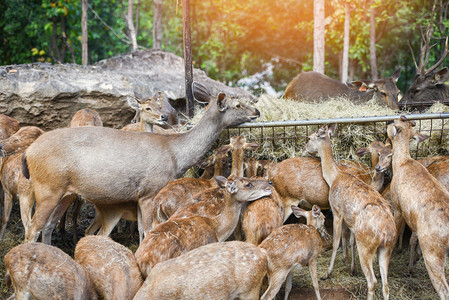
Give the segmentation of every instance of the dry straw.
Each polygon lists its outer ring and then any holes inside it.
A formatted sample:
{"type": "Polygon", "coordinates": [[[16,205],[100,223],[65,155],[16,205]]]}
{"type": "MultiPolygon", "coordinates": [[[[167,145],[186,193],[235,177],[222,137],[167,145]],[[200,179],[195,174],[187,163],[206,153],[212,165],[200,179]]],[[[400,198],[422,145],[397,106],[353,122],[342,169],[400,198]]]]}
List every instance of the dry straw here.
{"type": "MultiPolygon", "coordinates": [[[[355,117],[397,115],[398,113],[372,100],[363,104],[355,104],[343,97],[334,98],[324,102],[308,103],[262,95],[254,106],[262,113],[257,122],[272,121],[330,119],[355,117]]],[[[304,146],[307,141],[307,136],[314,132],[319,126],[293,126],[258,129],[231,129],[222,133],[216,145],[228,144],[230,136],[243,135],[249,140],[258,142],[260,146],[258,150],[251,154],[258,159],[269,159],[277,161],[296,156],[308,155],[304,152],[304,146]]],[[[338,124],[336,135],[333,139],[333,150],[337,159],[359,159],[355,153],[358,148],[365,147],[375,140],[385,141],[386,122],[378,123],[350,124],[338,124]]],[[[418,121],[417,129],[423,133],[428,134],[432,133],[429,139],[419,145],[413,142],[411,144],[412,154],[418,157],[447,153],[448,143],[447,131],[439,131],[439,129],[447,128],[447,120],[434,119],[418,121]]],[[[427,112],[432,113],[449,111],[449,107],[437,102],[427,112]]],[[[202,111],[198,109],[191,123],[196,124],[202,115],[202,111]]]]}

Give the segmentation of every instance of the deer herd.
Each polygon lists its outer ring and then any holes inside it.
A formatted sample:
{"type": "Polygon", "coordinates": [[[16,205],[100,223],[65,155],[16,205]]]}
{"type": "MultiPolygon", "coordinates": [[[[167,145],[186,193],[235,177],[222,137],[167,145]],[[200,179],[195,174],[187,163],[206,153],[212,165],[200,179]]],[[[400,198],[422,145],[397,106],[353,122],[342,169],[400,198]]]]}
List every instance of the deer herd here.
{"type": "MultiPolygon", "coordinates": [[[[34,126],[19,127],[18,121],[0,114],[1,180],[4,193],[4,205],[0,239],[4,235],[14,199],[18,198],[26,242],[15,247],[5,255],[6,283],[14,288],[14,299],[258,299],[263,288],[261,299],[274,299],[285,281],[285,300],[292,289],[292,270],[299,266],[308,266],[317,300],[321,299],[317,271],[317,260],[327,236],[322,209],[332,209],[332,254],[326,277],[331,276],[340,242],[346,259],[348,245],[351,251],[351,271],[355,271],[355,244],[368,289],[367,299],[374,299],[377,281],[372,260],[377,256],[384,299],[389,299],[388,274],[390,259],[396,243],[401,250],[405,223],[412,230],[409,271],[412,272],[418,242],[432,284],[441,299],[449,299],[449,288],[445,275],[446,255],[449,249],[449,157],[438,156],[415,160],[410,157],[409,142],[412,138],[421,141],[428,137],[413,130],[414,123],[403,116],[388,125],[386,141],[375,141],[356,152],[360,156],[370,153],[372,166],[350,161],[336,161],[332,152],[331,138],[337,127],[325,125],[309,136],[305,150],[319,157],[293,157],[277,163],[245,157],[245,151],[255,151],[259,144],[248,142],[244,136],[233,136],[228,144],[217,148],[200,166],[205,170],[200,178],[181,178],[188,169],[199,164],[224,128],[256,119],[261,113],[249,104],[221,93],[214,98],[204,86],[194,82],[192,89],[196,100],[208,104],[201,119],[191,130],[178,133],[179,119],[161,92],[148,99],[136,94],[136,122],[120,130],[104,127],[97,112],[91,109],[79,110],[68,127],[45,132],[34,126]],[[85,201],[93,204],[96,216],[83,237],[77,242],[73,258],[51,244],[52,233],[59,220],[60,231],[65,228],[65,212],[74,202],[73,227],[85,201]],[[140,243],[135,253],[108,237],[121,219],[137,221],[140,243]],[[282,224],[292,215],[305,218],[305,224],[282,224]],[[384,179],[387,170],[392,174],[391,184],[384,179]],[[232,158],[231,169],[227,168],[229,152],[232,158]],[[36,242],[41,234],[42,243],[36,242]]],[[[371,83],[378,97],[396,109],[398,90],[391,87],[399,76],[400,68],[389,79],[371,83]]],[[[295,88],[308,76],[327,81],[322,75],[303,73],[292,82],[286,93],[299,94],[295,88]]]]}

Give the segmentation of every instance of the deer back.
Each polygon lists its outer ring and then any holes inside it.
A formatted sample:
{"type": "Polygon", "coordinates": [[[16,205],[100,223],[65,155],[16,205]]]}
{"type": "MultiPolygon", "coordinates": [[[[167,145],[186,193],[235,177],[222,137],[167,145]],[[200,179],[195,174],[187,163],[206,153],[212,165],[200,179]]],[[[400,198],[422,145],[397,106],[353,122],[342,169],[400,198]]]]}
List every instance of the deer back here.
{"type": "Polygon", "coordinates": [[[197,216],[178,219],[173,218],[158,225],[147,233],[145,237],[135,253],[136,260],[142,273],[143,278],[147,277],[151,269],[157,264],[164,261],[178,256],[186,252],[204,245],[218,241],[215,229],[217,225],[214,221],[208,218],[197,216]]]}
{"type": "Polygon", "coordinates": [[[103,124],[100,116],[96,110],[88,108],[78,110],[72,118],[69,127],[94,126],[103,126],[103,124]]]}
{"type": "Polygon", "coordinates": [[[267,257],[264,251],[250,244],[237,241],[209,244],[188,252],[176,258],[160,263],[154,267],[136,296],[135,300],[152,299],[197,299],[199,294],[203,299],[258,299],[260,287],[267,270],[267,257]]]}
{"type": "Polygon", "coordinates": [[[0,141],[1,156],[6,156],[11,155],[18,152],[22,152],[26,150],[28,146],[32,144],[38,137],[45,132],[37,127],[33,126],[26,126],[21,128],[16,132],[7,138],[0,141]]]}
{"type": "Polygon", "coordinates": [[[26,243],[15,247],[6,254],[4,259],[7,271],[15,289],[15,294],[17,298],[24,297],[27,293],[36,299],[97,299],[97,295],[88,275],[83,268],[68,255],[58,248],[48,245],[37,243],[26,243]]]}
{"type": "Polygon", "coordinates": [[[74,258],[87,272],[97,292],[102,299],[132,299],[139,289],[143,282],[140,271],[133,253],[129,249],[107,237],[101,236],[86,236],[77,242],[74,254],[74,258]]]}
{"type": "Polygon", "coordinates": [[[300,73],[288,85],[285,92],[285,97],[297,100],[314,101],[325,100],[333,97],[344,96],[348,97],[351,101],[359,103],[368,101],[374,98],[383,105],[385,105],[393,109],[398,109],[398,96],[399,90],[396,85],[400,72],[400,68],[390,77],[373,81],[369,81],[366,85],[369,89],[365,92],[356,90],[342,83],[323,74],[314,71],[300,73]]]}

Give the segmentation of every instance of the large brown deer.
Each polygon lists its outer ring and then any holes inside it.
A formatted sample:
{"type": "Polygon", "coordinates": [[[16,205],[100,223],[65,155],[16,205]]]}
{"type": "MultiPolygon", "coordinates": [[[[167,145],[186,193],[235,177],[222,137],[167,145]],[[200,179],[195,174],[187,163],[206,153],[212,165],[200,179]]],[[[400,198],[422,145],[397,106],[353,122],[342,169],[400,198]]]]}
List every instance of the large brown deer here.
{"type": "Polygon", "coordinates": [[[139,266],[144,277],[146,277],[150,270],[155,264],[180,255],[185,252],[211,242],[214,235],[220,241],[226,240],[235,230],[244,204],[272,194],[272,187],[268,181],[238,177],[234,179],[228,179],[218,175],[215,179],[219,187],[206,190],[197,195],[197,202],[182,206],[165,222],[160,224],[151,230],[144,239],[135,254],[139,266]],[[198,218],[192,220],[192,216],[206,218],[200,222],[208,224],[202,225],[193,223],[198,223],[198,218]]]}
{"type": "Polygon", "coordinates": [[[134,256],[131,250],[107,237],[99,236],[88,236],[79,240],[76,246],[73,259],[85,269],[101,299],[120,300],[131,300],[137,292],[143,282],[140,271],[134,256]]]}
{"type": "Polygon", "coordinates": [[[193,89],[195,97],[209,102],[199,123],[187,132],[165,135],[149,133],[138,133],[130,134],[125,131],[102,127],[85,127],[58,129],[47,133],[38,138],[27,150],[23,158],[24,174],[32,179],[36,205],[36,209],[32,222],[32,227],[25,241],[36,241],[40,232],[44,228],[42,238],[45,243],[51,243],[51,234],[56,223],[73,200],[75,195],[79,195],[93,204],[114,204],[138,202],[139,208],[139,232],[142,236],[151,226],[152,201],[155,195],[169,181],[180,177],[207,152],[222,130],[227,127],[256,119],[261,114],[258,110],[237,99],[229,98],[221,92],[216,99],[212,99],[211,95],[203,91],[207,88],[198,89],[199,83],[193,83],[193,89]]]}
{"type": "Polygon", "coordinates": [[[228,157],[228,153],[232,147],[231,145],[224,145],[214,151],[215,162],[214,175],[211,179],[191,178],[181,178],[168,182],[166,186],[160,190],[156,196],[154,197],[153,204],[152,228],[169,219],[181,205],[186,205],[195,202],[194,196],[207,189],[217,187],[215,176],[223,176],[223,159],[228,157]]]}
{"type": "Polygon", "coordinates": [[[33,126],[25,126],[8,138],[4,140],[0,141],[0,146],[3,150],[2,154],[6,153],[10,156],[3,157],[0,169],[1,181],[4,193],[4,199],[2,225],[0,231],[0,239],[3,237],[10,215],[14,199],[18,198],[20,202],[20,210],[22,222],[25,229],[25,233],[28,233],[32,215],[32,209],[34,202],[32,187],[31,182],[22,175],[22,157],[23,153],[29,145],[35,141],[38,137],[44,133],[41,129],[33,126]]]}
{"type": "Polygon", "coordinates": [[[447,226],[449,219],[449,193],[445,187],[429,173],[427,169],[418,162],[411,158],[409,148],[409,140],[415,133],[413,129],[414,123],[408,120],[403,116],[387,127],[387,133],[393,144],[393,158],[392,162],[393,174],[391,185],[391,192],[392,198],[399,203],[402,214],[407,224],[413,232],[417,233],[427,271],[434,287],[441,299],[449,299],[449,287],[445,277],[445,264],[447,253],[449,249],[449,231],[447,226]]]}
{"type": "Polygon", "coordinates": [[[20,300],[25,299],[78,299],[95,300],[98,298],[93,285],[86,271],[68,255],[58,248],[52,246],[39,243],[29,243],[16,246],[7,253],[4,258],[6,270],[6,282],[13,284],[16,299],[20,300]]]}
{"type": "Polygon", "coordinates": [[[361,267],[368,284],[368,299],[373,299],[377,282],[373,268],[373,258],[377,251],[383,289],[384,300],[389,298],[389,292],[387,276],[390,258],[397,234],[392,213],[387,203],[378,192],[369,185],[339,168],[333,157],[330,137],[336,128],[335,124],[329,128],[325,124],[309,137],[306,149],[309,153],[317,153],[321,158],[321,165],[323,176],[329,186],[329,201],[333,214],[333,248],[330,265],[328,269],[328,277],[332,272],[337,250],[341,239],[342,225],[343,221],[354,234],[358,250],[361,267]]]}
{"type": "Polygon", "coordinates": [[[285,98],[308,101],[318,101],[333,97],[344,96],[348,97],[352,101],[358,103],[364,103],[374,98],[383,105],[387,106],[394,110],[398,110],[398,98],[399,90],[396,85],[396,83],[400,75],[401,67],[395,71],[391,77],[379,79],[380,80],[371,81],[366,84],[368,88],[366,92],[355,90],[342,83],[323,74],[311,71],[307,72],[303,72],[296,76],[288,85],[285,92],[285,98]]]}
{"type": "MultiPolygon", "coordinates": [[[[70,122],[69,126],[70,128],[79,127],[100,126],[104,126],[100,116],[96,110],[88,108],[84,108],[77,111],[73,116],[70,122]]],[[[77,230],[78,218],[80,211],[84,201],[78,196],[73,203],[72,221],[73,233],[73,238],[75,245],[78,240],[77,230]]],[[[61,218],[59,225],[59,229],[61,233],[65,233],[65,226],[66,222],[67,210],[61,218]]]]}

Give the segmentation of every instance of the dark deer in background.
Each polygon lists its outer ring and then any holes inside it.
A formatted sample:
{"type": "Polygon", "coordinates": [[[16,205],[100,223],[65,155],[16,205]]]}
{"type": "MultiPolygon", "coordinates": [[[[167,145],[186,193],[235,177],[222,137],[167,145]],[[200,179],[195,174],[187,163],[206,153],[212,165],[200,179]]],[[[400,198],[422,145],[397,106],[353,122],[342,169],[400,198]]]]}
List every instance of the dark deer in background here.
{"type": "Polygon", "coordinates": [[[287,87],[285,93],[285,98],[289,98],[297,100],[314,101],[318,101],[332,97],[345,96],[355,103],[364,103],[374,98],[380,103],[384,104],[394,110],[398,110],[398,98],[399,90],[396,85],[402,68],[398,68],[391,77],[371,81],[355,82],[356,85],[363,85],[367,87],[367,91],[360,91],[350,87],[347,85],[320,73],[311,71],[301,73],[292,80],[287,87]]]}
{"type": "MultiPolygon", "coordinates": [[[[441,47],[441,54],[439,60],[432,66],[425,70],[429,62],[432,48],[440,42],[431,45],[432,36],[435,27],[438,27],[438,22],[434,25],[434,16],[436,12],[436,7],[437,1],[435,1],[432,9],[430,22],[425,31],[421,28],[420,54],[419,61],[419,66],[416,60],[413,50],[410,44],[409,44],[416,70],[415,79],[399,103],[402,105],[410,105],[412,106],[429,104],[428,106],[439,100],[445,100],[449,99],[449,86],[444,84],[449,78],[449,71],[447,67],[437,70],[443,63],[448,53],[448,36],[446,36],[444,47],[441,47]]],[[[447,19],[441,14],[445,10],[441,7],[440,14],[440,20],[447,19]]]]}

